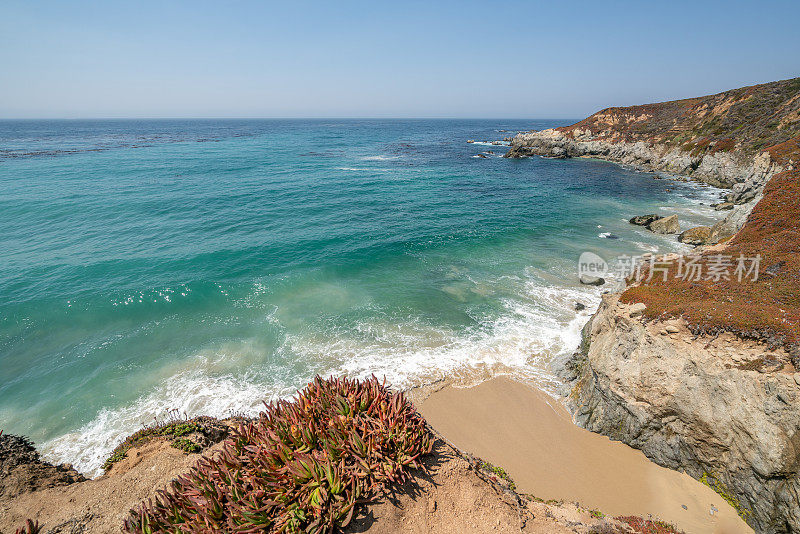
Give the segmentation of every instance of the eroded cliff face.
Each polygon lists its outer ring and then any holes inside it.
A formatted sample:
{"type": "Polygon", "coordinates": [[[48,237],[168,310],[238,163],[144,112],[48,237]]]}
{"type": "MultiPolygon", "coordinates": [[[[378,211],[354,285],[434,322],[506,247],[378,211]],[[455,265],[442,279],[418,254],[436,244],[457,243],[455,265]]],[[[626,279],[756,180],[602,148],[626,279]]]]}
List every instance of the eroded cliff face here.
{"type": "Polygon", "coordinates": [[[776,174],[783,171],[784,167],[772,159],[769,152],[761,152],[749,157],[740,153],[718,152],[706,152],[695,154],[663,144],[654,144],[642,141],[628,142],[611,135],[601,138],[587,129],[576,128],[566,131],[553,129],[518,134],[511,140],[511,148],[505,157],[527,157],[535,155],[558,158],[579,157],[595,157],[649,171],[657,171],[688,177],[714,186],[731,190],[725,199],[735,205],[733,210],[713,228],[710,242],[716,243],[732,236],[742,227],[757,202],[762,198],[765,185],[776,174]]]}
{"type": "Polygon", "coordinates": [[[731,201],[740,205],[753,200],[769,178],[782,168],[771,160],[769,153],[761,152],[753,156],[745,156],[737,152],[712,152],[694,153],[664,144],[641,141],[630,142],[617,139],[613,136],[600,136],[587,129],[576,128],[568,131],[553,129],[517,134],[511,141],[511,148],[505,157],[524,157],[536,155],[559,158],[576,157],[595,157],[651,171],[658,171],[685,176],[719,187],[732,189],[731,201]]]}
{"type": "Polygon", "coordinates": [[[511,148],[505,156],[511,158],[537,155],[557,158],[580,157],[595,157],[651,171],[659,171],[684,176],[719,187],[732,189],[726,200],[739,205],[716,237],[723,240],[740,227],[762,194],[764,186],[772,176],[792,166],[785,158],[774,159],[768,150],[788,141],[800,139],[800,77],[737,89],[703,97],[627,107],[613,107],[602,110],[571,126],[519,134],[511,139],[511,148]]]}
{"type": "Polygon", "coordinates": [[[800,374],[796,374],[786,350],[724,334],[713,337],[695,337],[682,321],[646,322],[641,315],[643,304],[622,305],[616,295],[608,294],[584,331],[584,342],[568,366],[572,373],[573,384],[570,402],[578,424],[642,450],[649,458],[663,466],[684,471],[711,486],[735,506],[743,517],[759,532],[800,532],[800,479],[798,475],[800,447],[800,374]]]}
{"type": "Polygon", "coordinates": [[[683,470],[717,490],[760,532],[800,532],[800,372],[799,268],[800,248],[800,170],[800,79],[792,79],[692,99],[624,108],[609,108],[568,127],[516,135],[507,157],[596,157],[649,170],[681,175],[731,190],[725,198],[736,205],[726,218],[711,229],[711,242],[726,242],[699,252],[706,265],[717,254],[759,256],[765,269],[758,279],[732,285],[726,281],[659,279],[629,287],[622,295],[608,295],[584,330],[584,342],[567,367],[573,380],[570,401],[577,423],[642,450],[649,458],[666,467],[683,470]]]}

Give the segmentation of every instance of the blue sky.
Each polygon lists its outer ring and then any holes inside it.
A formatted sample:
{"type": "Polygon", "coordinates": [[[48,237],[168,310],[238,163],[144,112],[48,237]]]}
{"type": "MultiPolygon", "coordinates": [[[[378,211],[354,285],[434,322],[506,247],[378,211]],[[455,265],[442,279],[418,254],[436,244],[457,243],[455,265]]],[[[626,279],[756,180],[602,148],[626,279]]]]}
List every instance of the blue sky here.
{"type": "Polygon", "coordinates": [[[579,118],[609,105],[627,105],[714,93],[726,89],[800,75],[800,1],[777,2],[577,2],[413,2],[302,2],[207,2],[203,1],[49,2],[4,0],[0,5],[0,118],[43,117],[466,117],[579,118]]]}

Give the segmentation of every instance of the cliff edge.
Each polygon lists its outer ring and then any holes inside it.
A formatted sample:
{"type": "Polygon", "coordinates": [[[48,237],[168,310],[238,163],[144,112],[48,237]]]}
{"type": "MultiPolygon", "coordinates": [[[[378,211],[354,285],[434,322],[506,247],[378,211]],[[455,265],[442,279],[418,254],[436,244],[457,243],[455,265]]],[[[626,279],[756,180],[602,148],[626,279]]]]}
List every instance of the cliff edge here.
{"type": "Polygon", "coordinates": [[[717,229],[716,245],[696,250],[696,276],[686,276],[686,263],[664,255],[657,276],[631,284],[621,295],[607,295],[584,331],[584,342],[568,365],[573,381],[570,401],[577,423],[638,448],[658,464],[687,472],[716,490],[759,532],[800,532],[800,402],[800,290],[800,170],[800,79],[795,78],[687,100],[603,110],[569,127],[521,134],[514,138],[508,156],[597,157],[650,170],[670,172],[729,189],[725,199],[737,205],[717,229]],[[757,259],[758,271],[744,278],[735,275],[736,258],[757,259]]]}

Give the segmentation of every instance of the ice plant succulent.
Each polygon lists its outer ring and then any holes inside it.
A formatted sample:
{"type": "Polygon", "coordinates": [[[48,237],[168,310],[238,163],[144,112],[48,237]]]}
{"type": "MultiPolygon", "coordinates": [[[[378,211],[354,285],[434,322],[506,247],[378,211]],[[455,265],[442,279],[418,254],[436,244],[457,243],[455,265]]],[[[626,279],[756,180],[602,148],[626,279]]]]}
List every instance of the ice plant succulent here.
{"type": "Polygon", "coordinates": [[[189,473],[173,481],[168,491],[162,491],[130,512],[123,529],[128,533],[295,532],[330,533],[350,523],[358,505],[382,485],[407,479],[411,468],[424,468],[418,459],[431,451],[431,438],[423,419],[401,393],[392,393],[374,376],[365,380],[316,378],[292,400],[272,403],[255,419],[242,424],[225,443],[219,456],[201,459],[189,473]]]}
{"type": "Polygon", "coordinates": [[[16,529],[16,534],[37,534],[41,533],[41,528],[37,520],[35,523],[32,519],[28,519],[23,527],[16,529]]]}

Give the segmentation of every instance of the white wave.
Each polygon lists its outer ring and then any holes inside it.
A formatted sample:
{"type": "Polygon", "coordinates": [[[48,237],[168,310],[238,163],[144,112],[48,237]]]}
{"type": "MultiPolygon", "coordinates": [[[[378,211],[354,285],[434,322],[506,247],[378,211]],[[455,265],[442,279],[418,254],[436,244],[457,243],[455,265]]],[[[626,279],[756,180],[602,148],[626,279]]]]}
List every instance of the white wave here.
{"type": "Polygon", "coordinates": [[[372,156],[367,156],[359,158],[363,161],[388,161],[400,159],[400,156],[378,155],[372,156]]]}
{"type": "Polygon", "coordinates": [[[486,141],[475,141],[469,144],[487,146],[510,146],[510,143],[505,141],[496,142],[486,141]]]}
{"type": "Polygon", "coordinates": [[[192,415],[202,414],[217,417],[227,417],[233,413],[256,414],[261,407],[261,401],[291,395],[294,391],[285,385],[275,384],[268,387],[250,380],[227,377],[213,377],[201,371],[196,370],[177,374],[168,379],[154,391],[141,397],[133,403],[120,408],[101,410],[93,420],[75,432],[69,433],[44,443],[41,448],[43,457],[55,463],[70,462],[80,471],[92,477],[102,473],[102,464],[114,447],[133,432],[171,410],[192,415]]]}
{"type": "Polygon", "coordinates": [[[360,328],[369,333],[370,343],[365,344],[363,337],[340,335],[334,340],[292,339],[292,352],[309,357],[320,354],[339,362],[334,372],[359,377],[369,376],[374,373],[385,376],[395,387],[406,388],[446,377],[467,376],[476,372],[491,375],[501,372],[533,380],[545,387],[554,385],[554,379],[547,365],[552,359],[573,352],[580,342],[580,330],[587,317],[574,312],[575,301],[582,301],[592,308],[599,302],[599,292],[581,288],[545,287],[531,283],[526,285],[530,299],[505,299],[506,313],[464,335],[414,323],[401,325],[394,323],[363,323],[360,328]]]}
{"type": "Polygon", "coordinates": [[[167,376],[156,388],[124,407],[100,410],[94,419],[76,431],[46,442],[42,447],[43,456],[54,463],[68,462],[91,477],[101,474],[103,461],[119,442],[145,424],[173,409],[191,416],[203,414],[224,418],[233,412],[253,415],[261,409],[261,402],[291,395],[314,375],[344,374],[355,377],[384,376],[396,388],[406,388],[444,378],[480,379],[499,374],[507,374],[532,381],[553,394],[559,385],[549,366],[554,359],[571,353],[580,343],[580,329],[599,301],[600,292],[597,288],[543,286],[534,279],[521,280],[521,295],[502,301],[506,312],[466,332],[431,326],[414,319],[399,321],[389,319],[364,321],[349,333],[288,335],[281,350],[303,365],[297,368],[266,372],[258,362],[259,348],[245,342],[239,348],[229,344],[154,372],[167,376]],[[258,369],[245,376],[234,376],[237,368],[258,369]],[[577,300],[588,308],[578,314],[574,309],[577,300]]]}
{"type": "Polygon", "coordinates": [[[659,248],[657,245],[643,242],[634,241],[632,244],[636,246],[640,250],[646,252],[655,253],[659,253],[659,248]]]}

